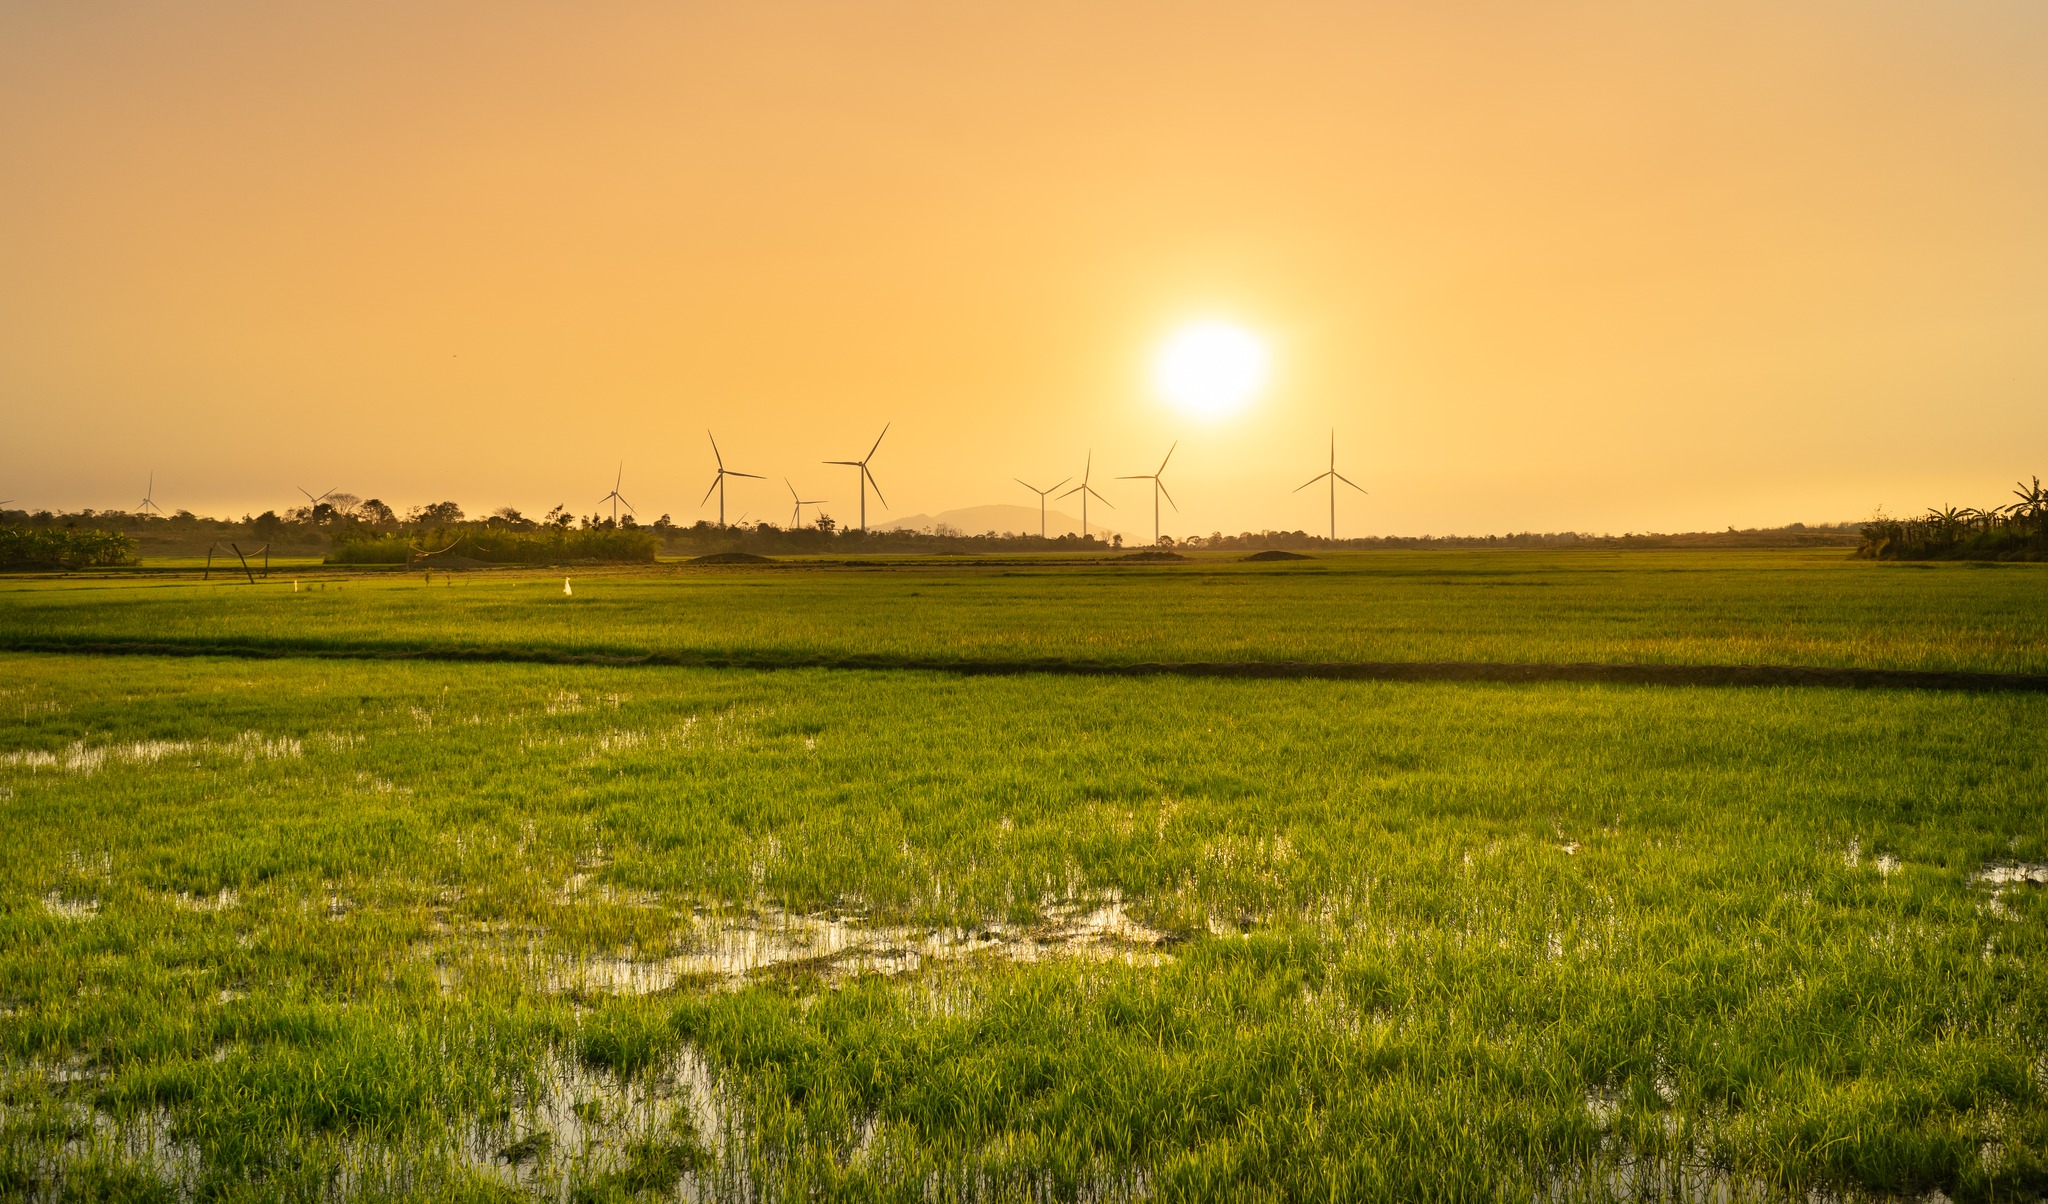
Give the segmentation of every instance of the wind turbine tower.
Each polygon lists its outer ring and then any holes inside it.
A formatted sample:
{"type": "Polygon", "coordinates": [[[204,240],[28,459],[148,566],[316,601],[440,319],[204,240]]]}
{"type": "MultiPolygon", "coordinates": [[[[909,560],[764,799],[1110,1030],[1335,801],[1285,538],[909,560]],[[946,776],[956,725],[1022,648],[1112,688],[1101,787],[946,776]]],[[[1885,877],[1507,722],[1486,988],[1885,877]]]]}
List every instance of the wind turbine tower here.
{"type": "Polygon", "coordinates": [[[886,508],[886,501],[868,466],[891,424],[886,425],[866,456],[856,461],[828,461],[823,463],[857,467],[859,474],[860,500],[860,529],[864,534],[867,530],[865,516],[865,494],[868,487],[872,485],[880,501],[886,508]]]}
{"type": "Polygon", "coordinates": [[[1155,474],[1136,474],[1119,477],[1118,479],[1143,479],[1151,481],[1154,487],[1155,531],[1154,545],[1160,543],[1160,522],[1159,499],[1163,494],[1167,501],[1177,512],[1177,505],[1166,490],[1161,479],[1165,468],[1177,446],[1177,440],[1170,448],[1155,474]]]}
{"type": "Polygon", "coordinates": [[[722,457],[714,437],[708,429],[707,436],[711,442],[718,467],[713,481],[704,498],[700,500],[700,505],[707,501],[714,490],[718,493],[720,501],[719,520],[720,527],[725,527],[725,479],[730,476],[754,479],[765,479],[756,474],[751,474],[727,469],[723,464],[722,457]]]}
{"type": "Polygon", "coordinates": [[[1088,538],[1088,501],[1091,496],[1114,509],[1114,505],[1092,488],[1089,482],[1092,474],[1092,448],[1084,464],[1084,475],[1082,481],[1074,488],[1059,496],[1063,498],[1079,493],[1082,498],[1082,539],[1088,538]]]}
{"type": "Polygon", "coordinates": [[[629,514],[637,513],[629,502],[623,498],[620,489],[622,483],[623,463],[620,462],[614,488],[611,492],[599,499],[598,504],[602,505],[608,501],[612,503],[613,513],[612,521],[616,528],[617,523],[619,506],[623,504],[629,514]]]}
{"type": "Polygon", "coordinates": [[[1331,434],[1329,469],[1301,485],[1293,492],[1298,492],[1320,481],[1329,480],[1329,490],[1330,539],[1334,542],[1336,538],[1335,511],[1335,485],[1341,482],[1363,494],[1368,493],[1335,470],[1334,429],[1331,434]]]}
{"type": "Polygon", "coordinates": [[[1019,478],[1013,478],[1027,489],[1039,495],[1041,502],[1041,538],[1046,538],[1046,496],[1066,483],[1070,478],[1064,478],[1054,486],[1044,489],[1033,486],[1019,478]]]}

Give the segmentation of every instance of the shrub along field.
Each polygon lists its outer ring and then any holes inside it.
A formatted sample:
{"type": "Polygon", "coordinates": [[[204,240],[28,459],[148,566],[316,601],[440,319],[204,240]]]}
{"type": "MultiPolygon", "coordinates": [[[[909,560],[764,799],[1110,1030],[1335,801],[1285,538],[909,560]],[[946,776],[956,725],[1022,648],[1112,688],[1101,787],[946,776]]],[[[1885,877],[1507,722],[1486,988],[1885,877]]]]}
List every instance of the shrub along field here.
{"type": "Polygon", "coordinates": [[[638,529],[563,528],[541,531],[511,531],[478,526],[391,534],[374,534],[338,541],[325,562],[340,565],[391,565],[419,563],[431,567],[439,558],[456,557],[489,563],[566,563],[588,560],[653,563],[660,541],[656,534],[638,529]]]}
{"type": "Polygon", "coordinates": [[[2048,672],[2048,565],[1876,564],[1813,552],[1513,552],[1358,553],[1276,565],[1202,559],[1175,564],[938,563],[926,557],[864,568],[800,563],[577,572],[567,597],[561,575],[497,571],[353,576],[277,574],[264,583],[118,578],[0,583],[0,644],[14,648],[126,642],[271,650],[547,650],[625,655],[659,652],[791,661],[844,658],[1045,661],[1377,660],[1757,664],[2048,672]]]}
{"type": "Polygon", "coordinates": [[[38,528],[8,524],[0,526],[0,569],[73,569],[121,565],[132,563],[136,540],[124,534],[90,529],[81,530],[67,527],[38,528]]]}
{"type": "MultiPolygon", "coordinates": [[[[2048,769],[2040,749],[2048,698],[2036,694],[1015,676],[0,653],[0,1195],[55,1198],[1607,1199],[1921,1195],[2021,1199],[2048,1190],[2048,769]]],[[[743,636],[766,647],[947,648],[957,632],[1030,655],[1093,630],[1097,657],[1202,648],[1200,631],[1145,631],[1138,616],[1178,590],[1224,648],[1418,647],[1431,591],[1396,570],[1251,580],[1249,566],[1168,576],[889,570],[578,579],[571,597],[524,578],[345,584],[322,591],[62,582],[5,590],[0,631],[75,638],[461,642],[528,639],[598,647],[743,636]],[[1093,628],[1042,624],[1077,596],[1095,599],[1093,628]],[[1345,615],[1397,617],[1351,637],[1345,615]],[[1292,622],[1278,641],[1241,614],[1292,622]]],[[[1442,569],[1437,623],[1470,622],[1491,655],[1731,655],[1685,626],[1708,613],[1754,647],[1919,664],[2039,665],[2040,596],[2004,592],[2032,568],[1924,572],[1731,558],[1728,573],[1614,566],[1607,600],[1573,568],[1508,556],[1496,571],[1547,573],[1548,625],[1442,569]],[[1876,580],[1915,596],[1924,621],[1879,641],[1876,580]]]]}

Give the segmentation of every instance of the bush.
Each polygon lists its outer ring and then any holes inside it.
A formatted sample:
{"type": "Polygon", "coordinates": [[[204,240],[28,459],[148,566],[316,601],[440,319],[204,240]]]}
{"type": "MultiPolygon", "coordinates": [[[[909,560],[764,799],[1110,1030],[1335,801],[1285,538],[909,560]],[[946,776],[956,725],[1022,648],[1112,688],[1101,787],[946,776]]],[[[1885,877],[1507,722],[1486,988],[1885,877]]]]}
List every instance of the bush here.
{"type": "Polygon", "coordinates": [[[1864,541],[1856,555],[1871,559],[2048,560],[2048,492],[2035,477],[2031,485],[2022,483],[2013,491],[2019,502],[1988,510],[1941,508],[1915,518],[1897,519],[1879,516],[1862,526],[1864,541]]]}
{"type": "Polygon", "coordinates": [[[650,532],[631,529],[551,530],[524,532],[475,526],[456,529],[446,528],[409,534],[371,535],[338,543],[325,559],[329,564],[428,564],[453,558],[492,563],[520,564],[581,561],[653,562],[660,541],[650,532]]]}
{"type": "Polygon", "coordinates": [[[81,568],[132,564],[135,540],[119,532],[65,527],[35,528],[15,526],[0,526],[0,568],[81,568]]]}

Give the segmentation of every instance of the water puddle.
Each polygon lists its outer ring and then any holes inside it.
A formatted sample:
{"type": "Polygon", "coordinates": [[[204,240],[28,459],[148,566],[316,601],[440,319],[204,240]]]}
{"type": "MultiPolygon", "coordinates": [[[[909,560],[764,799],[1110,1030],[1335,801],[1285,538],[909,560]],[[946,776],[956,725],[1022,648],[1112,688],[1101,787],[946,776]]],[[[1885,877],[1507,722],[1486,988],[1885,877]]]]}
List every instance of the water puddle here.
{"type": "Polygon", "coordinates": [[[870,926],[855,917],[793,913],[769,907],[736,917],[712,912],[699,916],[691,950],[660,958],[596,957],[557,959],[545,976],[550,990],[636,995],[662,992],[689,981],[731,985],[761,971],[782,967],[806,968],[829,978],[912,972],[928,961],[951,961],[982,957],[1013,962],[1074,959],[1157,966],[1170,958],[1162,949],[1168,936],[1131,920],[1118,896],[1099,903],[1051,908],[1041,922],[1027,926],[997,924],[931,929],[902,926],[870,926]]]}
{"type": "Polygon", "coordinates": [[[1971,878],[1973,882],[1991,887],[1989,897],[1983,908],[1992,918],[2006,922],[2018,922],[2023,918],[2005,903],[2007,887],[2048,884],[2048,863],[2001,863],[1989,865],[1971,878]]]}
{"type": "MultiPolygon", "coordinates": [[[[741,1130],[709,1067],[693,1049],[688,1048],[631,1076],[621,1076],[552,1050],[532,1070],[507,1116],[393,1144],[351,1133],[310,1134],[298,1154],[332,1166],[334,1198],[392,1194],[409,1195],[454,1170],[475,1174],[534,1198],[567,1201],[621,1173],[671,1199],[723,1200],[749,1197],[741,1130]]],[[[22,1068],[49,1091],[33,1104],[8,1103],[9,1091],[0,1091],[0,1127],[49,1135],[26,1152],[37,1171],[31,1181],[37,1202],[67,1200],[78,1185],[71,1181],[87,1164],[118,1165],[160,1185],[171,1200],[198,1200],[205,1163],[198,1145],[176,1136],[175,1113],[163,1107],[119,1114],[95,1108],[80,1094],[107,1081],[105,1068],[76,1059],[22,1068]]]]}
{"type": "Polygon", "coordinates": [[[461,1165],[510,1187],[566,1201],[577,1184],[649,1165],[648,1158],[664,1158],[675,1175],[673,1193],[685,1199],[732,1198],[736,1185],[728,1168],[737,1166],[734,1129],[710,1068],[694,1050],[686,1048],[675,1057],[626,1079],[560,1055],[549,1056],[536,1070],[536,1084],[502,1123],[475,1126],[466,1133],[456,1156],[461,1165]]]}
{"type": "Polygon", "coordinates": [[[1668,1159],[1626,1158],[1598,1170],[1576,1169],[1553,1178],[1535,1197],[1539,1204],[1594,1199],[1621,1201],[1683,1201],[1689,1204],[1738,1204],[1745,1201],[1783,1200],[1783,1192],[1758,1179],[1739,1179],[1722,1168],[1676,1162],[1668,1159]]]}
{"type": "Polygon", "coordinates": [[[190,892],[180,891],[173,898],[174,905],[182,910],[201,912],[217,912],[232,909],[239,904],[239,893],[232,888],[223,887],[216,895],[194,895],[190,892]]]}
{"type": "MultiPolygon", "coordinates": [[[[202,1162],[197,1146],[174,1135],[174,1114],[161,1107],[121,1115],[99,1110],[77,1099],[45,1099],[40,1105],[22,1106],[0,1102],[0,1128],[47,1134],[47,1142],[17,1147],[39,1171],[31,1181],[42,1180],[25,1199],[57,1202],[71,1197],[65,1169],[86,1162],[121,1165],[163,1186],[172,1199],[196,1199],[202,1162]]],[[[60,1092],[79,1084],[90,1085],[105,1080],[103,1071],[68,1063],[54,1068],[29,1068],[60,1092]]]]}
{"type": "Polygon", "coordinates": [[[100,904],[97,899],[76,899],[68,898],[57,892],[51,892],[42,899],[45,908],[51,915],[75,922],[89,921],[97,916],[100,904]]]}
{"type": "Polygon", "coordinates": [[[1991,865],[1974,876],[1974,881],[1995,886],[2030,883],[2048,885],[2048,863],[2008,863],[1991,865]]]}

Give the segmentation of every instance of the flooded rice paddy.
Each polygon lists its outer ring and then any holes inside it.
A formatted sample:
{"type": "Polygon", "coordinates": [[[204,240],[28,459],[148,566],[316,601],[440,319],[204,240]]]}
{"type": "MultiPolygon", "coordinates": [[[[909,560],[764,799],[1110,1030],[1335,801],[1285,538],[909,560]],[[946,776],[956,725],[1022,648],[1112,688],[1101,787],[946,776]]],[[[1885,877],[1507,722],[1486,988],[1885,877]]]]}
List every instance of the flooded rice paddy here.
{"type": "Polygon", "coordinates": [[[1064,682],[497,666],[267,664],[15,658],[0,775],[0,1197],[237,1200],[993,1199],[1910,1200],[2024,1198],[2048,1189],[2048,836],[2038,807],[2048,776],[2026,734],[2048,719],[2037,701],[2013,698],[1282,682],[1064,682]]]}

